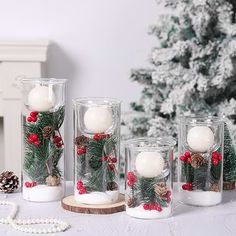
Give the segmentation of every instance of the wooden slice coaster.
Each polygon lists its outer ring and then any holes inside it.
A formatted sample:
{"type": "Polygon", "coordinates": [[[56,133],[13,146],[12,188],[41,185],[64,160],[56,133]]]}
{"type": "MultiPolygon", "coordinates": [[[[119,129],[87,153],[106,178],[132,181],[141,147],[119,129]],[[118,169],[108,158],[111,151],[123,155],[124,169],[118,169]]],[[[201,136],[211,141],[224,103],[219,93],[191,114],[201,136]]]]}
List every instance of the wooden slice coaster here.
{"type": "Polygon", "coordinates": [[[120,194],[119,201],[115,203],[111,204],[103,205],[96,205],[78,204],[75,200],[75,199],[73,195],[71,195],[62,199],[61,204],[64,209],[70,211],[78,213],[93,214],[111,214],[124,211],[125,210],[125,206],[124,195],[122,194],[120,194]]]}

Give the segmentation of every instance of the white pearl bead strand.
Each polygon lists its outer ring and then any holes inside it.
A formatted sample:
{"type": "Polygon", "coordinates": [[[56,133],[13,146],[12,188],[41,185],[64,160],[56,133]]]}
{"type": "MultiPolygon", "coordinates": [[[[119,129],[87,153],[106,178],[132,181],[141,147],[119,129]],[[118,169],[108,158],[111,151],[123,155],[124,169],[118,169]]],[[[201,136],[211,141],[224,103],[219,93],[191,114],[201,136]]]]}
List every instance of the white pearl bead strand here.
{"type": "Polygon", "coordinates": [[[56,219],[51,218],[39,219],[41,218],[35,219],[27,219],[25,220],[15,219],[16,214],[18,209],[17,205],[13,202],[9,201],[0,201],[0,205],[11,206],[12,208],[11,212],[10,213],[7,217],[8,218],[0,218],[0,223],[3,224],[10,224],[15,230],[27,233],[34,234],[45,234],[61,232],[66,231],[70,226],[69,224],[63,221],[56,219]],[[49,228],[44,228],[36,229],[38,228],[25,227],[25,225],[33,225],[36,224],[50,224],[54,225],[53,227],[49,228]]]}

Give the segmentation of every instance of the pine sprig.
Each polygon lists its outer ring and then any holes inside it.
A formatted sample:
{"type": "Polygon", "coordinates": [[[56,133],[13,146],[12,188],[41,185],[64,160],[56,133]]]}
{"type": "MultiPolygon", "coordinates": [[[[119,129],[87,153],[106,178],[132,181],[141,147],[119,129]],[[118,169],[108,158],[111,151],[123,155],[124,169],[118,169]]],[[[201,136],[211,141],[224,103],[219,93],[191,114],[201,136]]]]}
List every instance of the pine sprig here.
{"type": "MultiPolygon", "coordinates": [[[[64,106],[61,106],[57,111],[53,112],[42,112],[38,114],[38,118],[36,123],[28,123],[28,122],[24,124],[24,148],[25,152],[24,157],[24,171],[31,180],[36,182],[40,184],[45,184],[45,179],[50,175],[60,177],[61,175],[61,171],[58,166],[59,161],[63,153],[63,148],[57,148],[53,142],[53,136],[56,132],[60,135],[60,128],[63,123],[65,113],[64,106]],[[36,146],[28,141],[29,135],[36,134],[40,144],[36,146]],[[54,132],[46,138],[43,135],[43,127],[50,126],[54,132]]],[[[26,117],[23,118],[26,120],[26,117]]]]}
{"type": "MultiPolygon", "coordinates": [[[[110,162],[112,158],[116,158],[118,154],[117,151],[117,137],[114,135],[99,140],[95,140],[89,137],[86,144],[86,153],[81,155],[77,155],[77,179],[81,180],[82,179],[85,186],[87,192],[98,191],[103,192],[109,189],[109,184],[115,181],[118,173],[115,164],[112,164],[114,168],[110,168],[111,163],[110,162]],[[106,160],[102,159],[106,158],[106,160]]],[[[76,148],[80,148],[79,144],[76,148]]]]}

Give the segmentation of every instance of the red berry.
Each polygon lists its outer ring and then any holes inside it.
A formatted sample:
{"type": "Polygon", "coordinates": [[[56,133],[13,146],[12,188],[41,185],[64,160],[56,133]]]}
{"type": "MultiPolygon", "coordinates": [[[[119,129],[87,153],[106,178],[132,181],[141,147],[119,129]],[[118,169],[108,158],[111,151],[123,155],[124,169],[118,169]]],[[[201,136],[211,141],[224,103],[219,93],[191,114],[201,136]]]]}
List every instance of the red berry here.
{"type": "Polygon", "coordinates": [[[222,159],[222,157],[219,153],[218,155],[218,160],[221,161],[222,159]]]}
{"type": "Polygon", "coordinates": [[[215,166],[217,166],[219,162],[219,160],[217,159],[212,159],[212,164],[215,166]]]}
{"type": "Polygon", "coordinates": [[[150,204],[149,208],[151,209],[149,210],[156,210],[157,206],[157,204],[155,203],[151,204],[150,204]]]}
{"type": "Polygon", "coordinates": [[[37,120],[37,117],[31,117],[31,121],[34,122],[38,121],[37,120]]]}
{"type": "Polygon", "coordinates": [[[184,162],[186,162],[187,158],[186,156],[181,156],[179,159],[184,162]]]}
{"type": "Polygon", "coordinates": [[[37,184],[37,182],[35,181],[32,182],[32,187],[36,186],[37,184]]]}
{"type": "Polygon", "coordinates": [[[86,189],[83,187],[82,186],[79,190],[79,194],[85,194],[86,193],[86,189]]]}
{"type": "Polygon", "coordinates": [[[150,209],[148,204],[144,204],[143,206],[144,210],[149,210],[150,209]]]}
{"type": "Polygon", "coordinates": [[[212,158],[214,159],[218,159],[218,155],[220,155],[215,151],[216,152],[212,152],[212,158]]]}
{"type": "Polygon", "coordinates": [[[183,184],[182,187],[183,190],[189,190],[189,186],[187,184],[183,184]]]}
{"type": "Polygon", "coordinates": [[[84,148],[78,148],[77,151],[77,155],[82,155],[86,153],[86,149],[84,148]]]}
{"type": "Polygon", "coordinates": [[[28,138],[28,142],[32,144],[34,141],[30,135],[28,138]]]}
{"type": "Polygon", "coordinates": [[[127,184],[130,188],[131,187],[134,185],[134,182],[129,180],[128,179],[127,184]]]}
{"type": "Polygon", "coordinates": [[[41,145],[40,144],[40,142],[38,141],[34,141],[34,145],[37,146],[41,145]]]}
{"type": "Polygon", "coordinates": [[[191,153],[188,151],[186,151],[184,155],[186,158],[190,158],[191,157],[191,153]]]}
{"type": "Polygon", "coordinates": [[[187,161],[188,164],[191,164],[192,163],[192,159],[190,158],[188,158],[187,161]]]}
{"type": "Polygon", "coordinates": [[[58,136],[55,136],[53,139],[54,144],[55,143],[58,143],[62,141],[62,138],[58,136]]]}
{"type": "Polygon", "coordinates": [[[38,141],[38,137],[36,133],[35,135],[34,133],[29,136],[31,137],[33,141],[38,141]]]}
{"type": "Polygon", "coordinates": [[[30,188],[31,187],[31,183],[29,182],[25,182],[25,186],[26,188],[30,188]]]}
{"type": "Polygon", "coordinates": [[[39,112],[31,112],[30,115],[32,117],[37,117],[38,113],[39,112]]]}
{"type": "Polygon", "coordinates": [[[167,198],[171,196],[171,191],[168,190],[165,196],[167,197],[167,198]]]}
{"type": "Polygon", "coordinates": [[[128,172],[127,177],[128,180],[132,182],[136,182],[137,178],[136,180],[136,177],[133,172],[128,172]]]}
{"type": "Polygon", "coordinates": [[[27,117],[27,121],[30,122],[32,122],[32,117],[27,117]]]}
{"type": "Polygon", "coordinates": [[[161,206],[157,206],[156,210],[159,212],[163,211],[162,210],[161,206]]]}
{"type": "Polygon", "coordinates": [[[99,134],[94,134],[93,139],[97,141],[100,139],[100,138],[99,134]]]}
{"type": "Polygon", "coordinates": [[[107,139],[109,139],[111,137],[110,134],[107,134],[107,139]]]}
{"type": "Polygon", "coordinates": [[[113,164],[109,164],[108,167],[109,170],[112,171],[115,169],[115,165],[113,164]]]}
{"type": "Polygon", "coordinates": [[[169,197],[167,197],[166,201],[168,202],[166,203],[170,203],[171,202],[171,198],[169,197]]]}
{"type": "Polygon", "coordinates": [[[127,178],[129,179],[133,177],[134,176],[135,176],[133,172],[131,171],[127,173],[127,178]]]}
{"type": "Polygon", "coordinates": [[[83,182],[82,181],[78,181],[77,183],[77,187],[78,191],[82,186],[83,188],[83,182]]]}
{"type": "Polygon", "coordinates": [[[115,157],[111,159],[112,163],[116,163],[117,161],[117,157],[116,159],[115,157]]]}
{"type": "Polygon", "coordinates": [[[58,143],[56,144],[57,148],[61,148],[62,147],[62,143],[58,143]]]}
{"type": "Polygon", "coordinates": [[[101,158],[101,161],[107,161],[108,159],[109,158],[105,156],[101,158]]]}
{"type": "Polygon", "coordinates": [[[100,138],[99,136],[100,140],[107,138],[106,137],[106,135],[104,134],[100,134],[100,138]]]}

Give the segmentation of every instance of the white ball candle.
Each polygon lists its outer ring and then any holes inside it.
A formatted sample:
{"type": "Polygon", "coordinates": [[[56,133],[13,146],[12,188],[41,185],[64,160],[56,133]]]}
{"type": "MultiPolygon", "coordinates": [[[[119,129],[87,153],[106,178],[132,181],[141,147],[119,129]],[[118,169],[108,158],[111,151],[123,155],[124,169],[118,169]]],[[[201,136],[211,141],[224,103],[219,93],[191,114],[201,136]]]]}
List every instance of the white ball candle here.
{"type": "Polygon", "coordinates": [[[112,114],[110,110],[106,107],[91,107],[85,112],[84,117],[84,123],[86,127],[90,132],[99,133],[105,132],[107,130],[112,126],[112,114]]]}
{"type": "Polygon", "coordinates": [[[192,151],[197,152],[206,152],[211,149],[214,143],[214,135],[212,131],[209,127],[205,126],[195,126],[188,131],[187,138],[187,142],[192,151]]]}
{"type": "Polygon", "coordinates": [[[55,95],[52,89],[52,88],[45,86],[36,86],[29,92],[28,97],[28,103],[31,109],[37,111],[42,112],[49,111],[55,104],[55,95]]]}
{"type": "Polygon", "coordinates": [[[164,167],[164,160],[161,154],[157,152],[141,152],[137,155],[135,163],[135,167],[138,173],[139,174],[144,177],[148,178],[152,178],[162,174],[164,167]]]}

